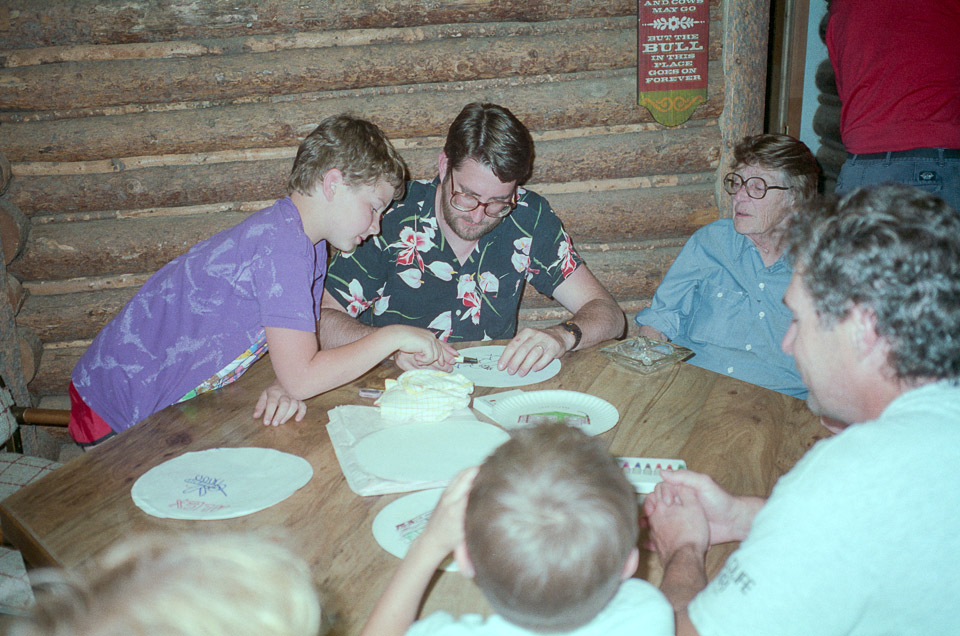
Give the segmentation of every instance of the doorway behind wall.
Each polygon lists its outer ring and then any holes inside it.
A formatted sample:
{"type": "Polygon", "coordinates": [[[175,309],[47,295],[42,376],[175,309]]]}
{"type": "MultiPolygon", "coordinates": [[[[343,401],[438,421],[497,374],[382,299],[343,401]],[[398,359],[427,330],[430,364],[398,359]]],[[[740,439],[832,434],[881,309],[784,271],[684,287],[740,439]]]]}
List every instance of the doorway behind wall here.
{"type": "Polygon", "coordinates": [[[822,35],[828,4],[827,0],[771,0],[766,105],[764,131],[791,135],[803,141],[818,159],[822,169],[821,187],[828,193],[833,191],[837,172],[845,156],[839,133],[839,104],[825,42],[822,35]]]}

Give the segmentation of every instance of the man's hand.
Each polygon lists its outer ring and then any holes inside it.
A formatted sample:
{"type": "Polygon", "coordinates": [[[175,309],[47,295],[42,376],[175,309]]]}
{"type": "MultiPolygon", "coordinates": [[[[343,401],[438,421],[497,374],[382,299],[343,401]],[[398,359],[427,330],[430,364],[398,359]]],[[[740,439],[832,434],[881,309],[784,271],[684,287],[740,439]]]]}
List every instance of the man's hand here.
{"type": "Polygon", "coordinates": [[[278,426],[293,417],[298,422],[303,420],[306,412],[306,405],[304,401],[298,400],[288,395],[277,380],[262,392],[256,404],[253,414],[254,420],[262,415],[264,425],[278,426]]]}
{"type": "Polygon", "coordinates": [[[656,487],[655,493],[659,493],[658,497],[648,497],[644,503],[644,511],[653,526],[657,506],[675,502],[677,488],[682,487],[693,493],[709,525],[709,535],[710,545],[742,540],[746,538],[756,514],[764,504],[764,500],[756,497],[740,497],[731,495],[721,488],[707,475],[687,470],[669,471],[665,470],[660,472],[664,481],[656,487]]]}
{"type": "Polygon", "coordinates": [[[504,349],[497,366],[499,370],[505,370],[510,374],[516,374],[522,377],[532,371],[539,371],[567,352],[573,344],[574,336],[560,327],[555,326],[542,330],[528,327],[521,330],[504,349]]]}
{"type": "Polygon", "coordinates": [[[675,611],[677,626],[677,634],[698,634],[690,621],[686,609],[689,604],[707,585],[705,561],[706,552],[710,544],[709,525],[703,508],[697,499],[695,491],[685,486],[664,481],[657,485],[653,493],[646,496],[645,508],[648,512],[651,541],[663,568],[663,576],[660,588],[675,611]]]}
{"type": "Polygon", "coordinates": [[[664,481],[657,485],[654,491],[646,497],[644,508],[648,516],[652,543],[663,565],[667,565],[680,549],[689,550],[694,554],[703,557],[710,545],[710,528],[706,513],[698,500],[696,491],[688,487],[664,481]]]}

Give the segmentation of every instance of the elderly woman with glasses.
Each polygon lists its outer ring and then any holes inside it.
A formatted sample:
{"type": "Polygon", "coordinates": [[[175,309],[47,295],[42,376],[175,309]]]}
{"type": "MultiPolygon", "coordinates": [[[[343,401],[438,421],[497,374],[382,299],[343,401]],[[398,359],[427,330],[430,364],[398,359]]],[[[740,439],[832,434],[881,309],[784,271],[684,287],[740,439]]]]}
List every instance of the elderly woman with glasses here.
{"type": "Polygon", "coordinates": [[[791,314],[781,301],[792,274],[792,264],[782,239],[795,212],[817,196],[818,165],[806,145],[787,135],[763,134],[744,138],[734,149],[732,171],[724,176],[723,189],[732,197],[733,218],[720,219],[693,233],[659,286],[649,307],[639,312],[635,319],[643,336],[670,341],[695,351],[689,363],[803,399],[808,394],[791,357],[782,352],[779,346],[791,321],[791,314]]]}

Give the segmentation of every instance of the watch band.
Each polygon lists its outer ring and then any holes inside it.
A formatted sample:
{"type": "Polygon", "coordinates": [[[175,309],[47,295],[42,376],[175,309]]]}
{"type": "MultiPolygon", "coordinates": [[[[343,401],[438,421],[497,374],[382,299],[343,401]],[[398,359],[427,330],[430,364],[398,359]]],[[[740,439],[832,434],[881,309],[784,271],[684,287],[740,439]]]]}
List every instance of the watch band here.
{"type": "Polygon", "coordinates": [[[582,332],[579,326],[570,319],[559,324],[559,326],[575,336],[575,341],[570,350],[575,350],[580,343],[582,336],[582,332]]]}

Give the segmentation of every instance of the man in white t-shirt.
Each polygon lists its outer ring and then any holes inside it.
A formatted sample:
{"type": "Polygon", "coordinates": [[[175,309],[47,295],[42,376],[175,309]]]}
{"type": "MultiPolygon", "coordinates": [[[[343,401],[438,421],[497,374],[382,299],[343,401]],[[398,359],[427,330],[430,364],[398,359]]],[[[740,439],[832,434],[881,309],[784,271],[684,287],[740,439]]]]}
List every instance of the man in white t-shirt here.
{"type": "Polygon", "coordinates": [[[820,441],[775,487],[769,499],[730,495],[705,475],[684,471],[664,474],[664,481],[646,501],[652,541],[665,568],[661,588],[676,611],[677,633],[707,636],[885,634],[928,636],[960,634],[960,568],[956,567],[960,546],[960,264],[960,217],[940,199],[902,185],[862,189],[797,217],[790,238],[797,265],[784,300],[795,316],[781,346],[794,357],[809,392],[808,404],[813,412],[852,424],[834,437],[820,441]],[[729,541],[743,541],[718,576],[708,583],[703,559],[709,546],[729,541]]]}

